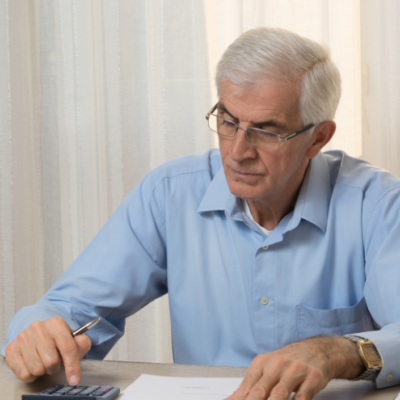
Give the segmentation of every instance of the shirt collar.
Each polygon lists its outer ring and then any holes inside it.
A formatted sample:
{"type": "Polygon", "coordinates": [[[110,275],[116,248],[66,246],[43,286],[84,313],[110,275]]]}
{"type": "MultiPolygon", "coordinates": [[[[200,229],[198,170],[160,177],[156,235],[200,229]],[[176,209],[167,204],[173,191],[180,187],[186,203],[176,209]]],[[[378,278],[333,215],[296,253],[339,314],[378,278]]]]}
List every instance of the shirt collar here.
{"type": "Polygon", "coordinates": [[[320,228],[324,233],[326,230],[330,199],[332,192],[329,168],[326,159],[322,153],[319,153],[315,158],[310,161],[311,164],[304,179],[296,204],[294,212],[294,217],[302,218],[312,223],[320,228]]]}
{"type": "Polygon", "coordinates": [[[205,194],[198,208],[197,212],[205,212],[210,211],[225,210],[229,198],[231,194],[225,177],[225,173],[222,165],[220,169],[214,177],[205,194]]]}
{"type": "MultiPolygon", "coordinates": [[[[325,233],[326,228],[331,192],[330,176],[327,162],[323,154],[319,153],[311,162],[304,178],[292,217],[287,223],[284,231],[288,231],[295,228],[299,224],[301,217],[317,226],[325,233]]],[[[225,211],[228,217],[235,220],[242,220],[242,212],[241,203],[230,191],[225,177],[225,173],[222,166],[215,176],[207,190],[198,208],[198,212],[216,211],[221,210],[225,211]]]]}

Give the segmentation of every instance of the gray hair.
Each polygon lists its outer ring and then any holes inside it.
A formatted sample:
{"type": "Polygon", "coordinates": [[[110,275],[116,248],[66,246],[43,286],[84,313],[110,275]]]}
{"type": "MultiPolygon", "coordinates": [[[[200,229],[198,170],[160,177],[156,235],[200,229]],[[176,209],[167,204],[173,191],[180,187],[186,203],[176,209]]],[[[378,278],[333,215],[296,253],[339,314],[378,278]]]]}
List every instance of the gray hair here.
{"type": "Polygon", "coordinates": [[[317,124],[321,122],[334,119],[341,93],[341,81],[340,74],[335,64],[331,61],[330,52],[328,48],[313,41],[289,31],[278,28],[257,28],[248,31],[243,34],[228,47],[218,64],[216,75],[216,82],[219,96],[222,80],[229,80],[239,85],[249,86],[263,79],[278,79],[296,84],[300,81],[301,87],[299,106],[299,111],[304,125],[311,123],[317,124]]]}

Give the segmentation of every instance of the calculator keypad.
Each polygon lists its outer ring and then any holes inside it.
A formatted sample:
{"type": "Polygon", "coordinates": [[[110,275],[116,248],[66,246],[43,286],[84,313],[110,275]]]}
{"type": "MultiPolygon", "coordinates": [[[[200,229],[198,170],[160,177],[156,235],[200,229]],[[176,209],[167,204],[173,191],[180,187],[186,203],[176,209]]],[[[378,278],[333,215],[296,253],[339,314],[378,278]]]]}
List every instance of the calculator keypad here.
{"type": "Polygon", "coordinates": [[[90,387],[86,387],[86,389],[81,392],[80,393],[81,396],[88,396],[93,393],[93,392],[99,388],[101,387],[99,386],[88,386],[90,387]]]}
{"type": "Polygon", "coordinates": [[[103,396],[111,390],[113,389],[113,386],[73,386],[69,385],[65,386],[61,385],[55,385],[39,393],[40,395],[51,396],[72,396],[70,395],[76,396],[99,397],[103,396]]]}
{"type": "Polygon", "coordinates": [[[71,390],[75,388],[75,386],[72,386],[69,385],[65,386],[52,393],[53,396],[62,396],[69,392],[71,390]]]}
{"type": "Polygon", "coordinates": [[[69,391],[68,394],[69,395],[75,395],[80,394],[85,388],[86,390],[86,386],[76,386],[76,387],[69,391]]]}
{"type": "Polygon", "coordinates": [[[55,385],[51,387],[50,387],[43,391],[38,394],[45,395],[49,394],[47,395],[49,395],[53,393],[59,389],[64,387],[63,386],[63,385],[55,385]]]}

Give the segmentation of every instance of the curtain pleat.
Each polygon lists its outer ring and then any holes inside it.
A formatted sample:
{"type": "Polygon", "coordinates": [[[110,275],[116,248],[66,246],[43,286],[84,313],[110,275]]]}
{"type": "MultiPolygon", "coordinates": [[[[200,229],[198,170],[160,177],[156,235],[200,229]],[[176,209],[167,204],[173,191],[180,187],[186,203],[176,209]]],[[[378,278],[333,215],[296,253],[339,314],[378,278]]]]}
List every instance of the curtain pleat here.
{"type": "MultiPolygon", "coordinates": [[[[343,93],[336,120],[338,129],[328,149],[342,149],[352,156],[361,157],[400,176],[399,149],[400,69],[400,2],[394,0],[121,0],[0,0],[0,341],[5,339],[8,322],[17,310],[38,300],[87,245],[130,191],[149,171],[172,158],[205,151],[217,145],[216,137],[208,130],[204,116],[217,100],[214,78],[216,64],[226,47],[244,31],[259,26],[279,26],[327,44],[342,75],[343,93]]],[[[167,295],[127,319],[126,334],[108,355],[108,359],[154,362],[173,362],[167,295]]]]}
{"type": "Polygon", "coordinates": [[[400,63],[400,1],[392,0],[381,2],[373,0],[362,1],[361,35],[363,40],[361,44],[362,64],[362,96],[361,100],[363,113],[363,141],[362,158],[390,171],[400,177],[400,163],[399,159],[400,149],[399,123],[400,97],[400,71],[398,67],[400,63]]]}
{"type": "Polygon", "coordinates": [[[0,79],[0,232],[1,290],[0,314],[2,326],[1,332],[4,339],[6,328],[5,323],[10,320],[16,310],[14,258],[14,235],[13,212],[14,193],[13,192],[13,142],[11,124],[11,98],[10,75],[10,30],[9,1],[0,2],[0,48],[4,50],[0,52],[0,66],[2,79],[0,79]]]}

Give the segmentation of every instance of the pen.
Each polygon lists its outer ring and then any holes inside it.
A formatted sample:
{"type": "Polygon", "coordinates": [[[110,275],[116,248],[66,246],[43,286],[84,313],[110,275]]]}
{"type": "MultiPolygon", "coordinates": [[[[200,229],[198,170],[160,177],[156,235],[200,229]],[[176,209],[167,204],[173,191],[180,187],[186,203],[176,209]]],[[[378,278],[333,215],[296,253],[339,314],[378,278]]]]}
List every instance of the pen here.
{"type": "Polygon", "coordinates": [[[72,336],[75,337],[84,333],[95,326],[101,319],[102,318],[97,318],[85,324],[79,328],[72,332],[72,336]]]}

